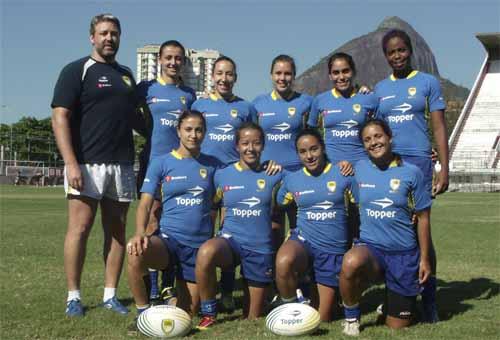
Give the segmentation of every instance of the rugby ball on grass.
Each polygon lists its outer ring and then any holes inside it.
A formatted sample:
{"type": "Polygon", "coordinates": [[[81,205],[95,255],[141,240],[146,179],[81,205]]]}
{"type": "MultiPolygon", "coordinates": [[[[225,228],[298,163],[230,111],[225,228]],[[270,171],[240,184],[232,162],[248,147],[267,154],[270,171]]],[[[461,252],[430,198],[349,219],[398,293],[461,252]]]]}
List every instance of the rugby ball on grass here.
{"type": "Polygon", "coordinates": [[[149,308],[140,314],[137,320],[137,327],[141,333],[147,336],[161,338],[183,337],[191,330],[192,326],[191,316],[182,309],[174,306],[166,305],[157,305],[149,308]]]}
{"type": "Polygon", "coordinates": [[[266,318],[266,327],[273,333],[278,335],[293,336],[298,336],[312,333],[319,327],[320,321],[320,316],[317,310],[306,304],[294,303],[288,303],[277,307],[270,312],[266,318]]]}

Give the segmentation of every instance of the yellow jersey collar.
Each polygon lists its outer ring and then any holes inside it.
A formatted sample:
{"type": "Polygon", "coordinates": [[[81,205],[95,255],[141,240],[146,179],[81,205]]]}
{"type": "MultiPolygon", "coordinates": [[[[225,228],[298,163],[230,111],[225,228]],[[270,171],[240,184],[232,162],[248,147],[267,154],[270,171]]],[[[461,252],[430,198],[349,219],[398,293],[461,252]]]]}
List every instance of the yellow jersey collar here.
{"type": "Polygon", "coordinates": [[[180,160],[184,158],[184,157],[177,152],[177,150],[172,150],[171,153],[173,157],[180,160]]]}
{"type": "Polygon", "coordinates": [[[295,94],[295,92],[293,91],[290,92],[290,94],[289,98],[284,98],[275,90],[274,89],[271,93],[271,97],[273,101],[276,101],[281,99],[288,100],[292,99],[295,94]]]}
{"type": "MultiPolygon", "coordinates": [[[[209,98],[213,101],[224,100],[224,99],[220,94],[216,92],[213,92],[209,94],[209,98]]],[[[229,102],[233,102],[237,97],[235,95],[231,95],[233,96],[227,101],[229,102]]]]}
{"type": "MultiPolygon", "coordinates": [[[[337,91],[336,88],[333,88],[331,92],[333,96],[333,97],[338,98],[342,97],[342,94],[337,91]]],[[[353,88],[352,94],[351,92],[350,97],[352,97],[356,95],[356,92],[353,88]]]]}
{"type": "MultiPolygon", "coordinates": [[[[181,160],[187,158],[191,158],[189,157],[184,157],[180,154],[175,149],[171,151],[172,156],[177,159],[181,160]]],[[[194,159],[195,157],[195,159],[199,157],[199,155],[197,156],[193,156],[194,159]]]]}
{"type": "Polygon", "coordinates": [[[177,86],[179,85],[175,83],[169,84],[171,83],[166,83],[164,79],[160,76],[157,77],[157,82],[161,85],[165,86],[166,85],[172,85],[177,86]]]}
{"type": "MultiPolygon", "coordinates": [[[[324,174],[328,172],[332,168],[332,164],[328,162],[323,170],[322,174],[324,174]]],[[[303,172],[308,176],[312,176],[312,174],[308,171],[306,167],[303,167],[303,172]]]]}
{"type": "MultiPolygon", "coordinates": [[[[420,71],[414,70],[405,78],[408,79],[415,77],[418,73],[420,71]]],[[[393,73],[392,75],[391,73],[390,78],[393,81],[395,81],[399,79],[395,77],[393,73]]]]}
{"type": "MultiPolygon", "coordinates": [[[[390,163],[388,167],[388,168],[392,168],[400,166],[402,162],[402,160],[400,156],[396,154],[394,154],[394,158],[393,159],[390,163]]],[[[373,166],[378,168],[376,164],[373,161],[372,164],[373,166]]]]}
{"type": "Polygon", "coordinates": [[[244,170],[239,162],[235,162],[237,163],[234,163],[234,166],[237,171],[241,172],[245,171],[244,170]]]}

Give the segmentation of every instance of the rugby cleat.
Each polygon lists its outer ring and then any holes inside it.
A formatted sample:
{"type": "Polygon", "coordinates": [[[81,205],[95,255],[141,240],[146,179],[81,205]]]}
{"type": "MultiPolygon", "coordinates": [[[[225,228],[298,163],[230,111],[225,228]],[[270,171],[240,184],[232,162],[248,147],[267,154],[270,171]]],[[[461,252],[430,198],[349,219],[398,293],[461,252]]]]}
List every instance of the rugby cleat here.
{"type": "Polygon", "coordinates": [[[343,330],[343,334],[350,336],[359,336],[360,332],[360,324],[359,320],[355,319],[356,320],[344,320],[342,324],[343,330]]]}
{"type": "Polygon", "coordinates": [[[129,310],[119,302],[119,301],[115,296],[111,298],[104,302],[102,306],[106,309],[116,312],[122,315],[124,315],[128,314],[129,310]]]}
{"type": "Polygon", "coordinates": [[[65,314],[69,317],[83,317],[84,315],[84,311],[83,306],[80,300],[78,299],[74,299],[72,300],[67,302],[65,314]]]}
{"type": "Polygon", "coordinates": [[[197,327],[195,327],[199,330],[206,330],[211,327],[216,323],[216,318],[213,316],[203,316],[200,321],[197,327]]]}
{"type": "Polygon", "coordinates": [[[160,300],[164,302],[161,304],[168,305],[176,305],[177,301],[177,297],[175,295],[175,291],[173,287],[166,287],[162,289],[160,296],[160,300]]]}

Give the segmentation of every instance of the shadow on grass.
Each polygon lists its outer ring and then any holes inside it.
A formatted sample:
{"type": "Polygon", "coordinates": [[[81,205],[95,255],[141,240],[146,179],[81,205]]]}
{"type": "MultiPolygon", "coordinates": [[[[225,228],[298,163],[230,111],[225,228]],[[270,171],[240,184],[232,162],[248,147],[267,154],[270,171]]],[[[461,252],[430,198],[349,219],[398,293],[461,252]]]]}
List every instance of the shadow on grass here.
{"type": "MultiPolygon", "coordinates": [[[[454,316],[462,314],[474,308],[474,303],[467,303],[466,300],[489,300],[499,295],[500,291],[500,284],[488,278],[475,278],[468,281],[448,281],[438,280],[437,302],[439,318],[442,321],[446,321],[451,320],[454,316]]],[[[363,315],[375,311],[378,305],[384,302],[385,288],[378,287],[368,291],[363,295],[361,307],[363,315]]],[[[380,323],[380,319],[376,321],[363,324],[363,328],[371,327],[380,323]]]]}
{"type": "Polygon", "coordinates": [[[456,315],[461,314],[475,307],[473,304],[464,302],[467,300],[489,300],[499,295],[500,289],[500,284],[488,278],[474,278],[469,281],[449,281],[449,282],[438,280],[438,284],[437,301],[440,320],[444,321],[452,319],[456,315]]]}

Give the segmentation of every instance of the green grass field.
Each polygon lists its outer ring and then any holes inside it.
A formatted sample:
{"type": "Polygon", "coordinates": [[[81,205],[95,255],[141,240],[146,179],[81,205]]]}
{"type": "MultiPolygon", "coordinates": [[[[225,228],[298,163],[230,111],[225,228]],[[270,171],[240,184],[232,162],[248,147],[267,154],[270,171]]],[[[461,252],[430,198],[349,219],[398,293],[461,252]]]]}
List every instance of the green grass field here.
{"type": "MultiPolygon", "coordinates": [[[[63,242],[66,226],[66,205],[62,188],[44,188],[0,186],[0,207],[1,211],[0,298],[0,339],[127,339],[126,327],[133,321],[133,313],[126,317],[119,316],[99,308],[103,293],[102,236],[99,218],[97,218],[89,243],[82,287],[83,300],[88,309],[85,317],[81,319],[67,319],[64,314],[66,292],[63,268],[63,242]]],[[[438,300],[441,322],[435,325],[418,325],[409,329],[395,332],[374,324],[376,317],[374,310],[382,298],[383,290],[379,287],[371,288],[363,298],[362,339],[498,339],[500,335],[500,298],[499,294],[500,268],[500,194],[460,193],[448,193],[435,201],[432,221],[433,235],[439,258],[438,273],[439,283],[438,300]]],[[[190,339],[271,339],[280,338],[266,330],[263,319],[251,322],[238,319],[241,314],[238,310],[234,315],[220,315],[221,322],[209,331],[189,334],[190,339]]],[[[341,335],[340,320],[326,324],[322,324],[318,333],[306,338],[321,339],[346,338],[341,335]]],[[[126,280],[123,274],[118,296],[132,309],[133,304],[126,280]]],[[[132,234],[134,227],[135,203],[129,212],[128,233],[132,234]]]]}

